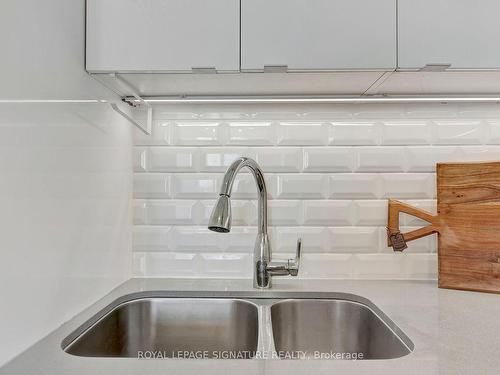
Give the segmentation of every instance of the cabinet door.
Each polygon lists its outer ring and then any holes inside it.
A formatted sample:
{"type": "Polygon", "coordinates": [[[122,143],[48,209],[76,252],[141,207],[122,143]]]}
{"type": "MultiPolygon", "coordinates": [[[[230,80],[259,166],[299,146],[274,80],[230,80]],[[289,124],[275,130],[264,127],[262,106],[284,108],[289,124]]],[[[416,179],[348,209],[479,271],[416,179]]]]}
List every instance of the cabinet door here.
{"type": "Polygon", "coordinates": [[[203,68],[212,67],[220,71],[239,71],[239,0],[87,0],[87,53],[86,64],[87,70],[92,72],[115,71],[127,72],[140,71],[189,71],[193,68],[203,68]]]}
{"type": "Polygon", "coordinates": [[[477,69],[500,68],[500,0],[399,0],[398,6],[399,60],[399,68],[408,69],[420,68],[428,64],[451,64],[451,68],[473,68],[477,69]]]}
{"type": "Polygon", "coordinates": [[[243,70],[261,70],[267,65],[287,65],[290,70],[382,69],[387,70],[395,69],[396,61],[396,0],[241,0],[241,64],[243,70]]]}

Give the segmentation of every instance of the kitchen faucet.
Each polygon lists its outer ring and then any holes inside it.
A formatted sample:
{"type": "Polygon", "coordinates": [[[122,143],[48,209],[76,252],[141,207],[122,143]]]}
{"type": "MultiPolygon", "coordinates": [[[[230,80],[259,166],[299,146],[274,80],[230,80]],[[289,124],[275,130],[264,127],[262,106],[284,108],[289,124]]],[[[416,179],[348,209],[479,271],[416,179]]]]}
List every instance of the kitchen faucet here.
{"type": "Polygon", "coordinates": [[[219,197],[212,211],[208,226],[208,229],[217,232],[226,233],[230,232],[231,226],[231,203],[230,198],[233,185],[236,176],[243,167],[247,167],[251,172],[254,177],[258,190],[258,232],[254,249],[254,276],[253,283],[255,288],[269,288],[271,285],[271,276],[287,276],[285,275],[297,276],[299,269],[301,253],[301,238],[297,239],[296,258],[283,261],[271,261],[271,247],[269,241],[267,229],[267,191],[263,173],[257,162],[250,158],[244,157],[240,157],[233,162],[228,168],[224,176],[219,197]]]}

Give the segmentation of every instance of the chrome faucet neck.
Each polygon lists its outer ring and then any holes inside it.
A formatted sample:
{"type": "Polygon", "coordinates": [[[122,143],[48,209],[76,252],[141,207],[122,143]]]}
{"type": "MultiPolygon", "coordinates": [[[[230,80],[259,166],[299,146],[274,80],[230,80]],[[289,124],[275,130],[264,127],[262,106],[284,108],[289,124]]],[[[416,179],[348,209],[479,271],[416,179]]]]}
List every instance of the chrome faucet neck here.
{"type": "Polygon", "coordinates": [[[269,288],[271,285],[271,276],[275,275],[278,276],[288,275],[297,276],[299,267],[300,251],[300,239],[298,243],[296,258],[285,261],[271,262],[271,248],[268,236],[267,225],[267,189],[263,173],[257,162],[250,158],[244,157],[240,157],[233,162],[228,168],[224,176],[218,200],[212,212],[208,227],[211,230],[218,232],[229,232],[231,225],[231,210],[230,199],[235,178],[238,173],[242,168],[247,167],[251,172],[257,185],[258,193],[258,232],[254,249],[254,288],[269,288]]]}
{"type": "Polygon", "coordinates": [[[258,193],[258,234],[267,234],[267,189],[263,173],[257,162],[250,158],[244,157],[240,157],[229,166],[224,176],[219,194],[231,197],[231,193],[236,176],[241,169],[247,167],[251,172],[257,185],[258,193]]]}

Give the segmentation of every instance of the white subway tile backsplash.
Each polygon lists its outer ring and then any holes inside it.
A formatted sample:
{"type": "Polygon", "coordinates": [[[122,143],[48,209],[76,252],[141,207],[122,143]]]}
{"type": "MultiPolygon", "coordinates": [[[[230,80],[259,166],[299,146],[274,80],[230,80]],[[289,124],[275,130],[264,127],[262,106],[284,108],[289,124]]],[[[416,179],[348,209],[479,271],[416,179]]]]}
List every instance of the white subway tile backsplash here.
{"type": "Polygon", "coordinates": [[[343,253],[347,252],[352,253],[363,252],[367,253],[377,251],[379,250],[380,231],[378,227],[334,227],[329,228],[330,240],[329,238],[330,248],[336,252],[343,253]]]}
{"type": "Polygon", "coordinates": [[[295,253],[298,238],[302,238],[302,248],[304,252],[319,253],[327,252],[328,246],[328,228],[322,227],[275,227],[275,248],[276,252],[295,253]]]}
{"type": "Polygon", "coordinates": [[[268,146],[276,144],[276,128],[272,122],[230,122],[228,131],[229,133],[229,137],[228,144],[235,145],[263,145],[268,146]]]}
{"type": "Polygon", "coordinates": [[[193,200],[148,200],[147,207],[147,223],[151,225],[166,225],[170,224],[175,225],[193,225],[197,223],[197,201],[193,200]]]}
{"type": "Polygon", "coordinates": [[[381,175],[383,186],[383,198],[398,198],[402,199],[423,198],[434,198],[436,194],[435,181],[435,175],[424,173],[419,174],[415,173],[395,173],[393,174],[385,174],[381,175]]]}
{"type": "Polygon", "coordinates": [[[307,278],[316,279],[326,278],[329,279],[348,279],[352,277],[354,266],[352,254],[303,254],[301,264],[301,277],[307,279],[307,278]]]}
{"type": "Polygon", "coordinates": [[[147,149],[144,147],[134,147],[132,152],[133,164],[132,162],[134,172],[145,172],[147,169],[146,162],[147,164],[147,149]]]}
{"type": "Polygon", "coordinates": [[[229,166],[237,159],[241,156],[245,156],[247,157],[254,158],[253,152],[249,149],[245,148],[238,148],[225,147],[221,148],[202,148],[199,150],[200,158],[200,172],[225,172],[229,166]]]}
{"type": "Polygon", "coordinates": [[[407,168],[407,164],[405,150],[403,147],[368,147],[364,148],[358,148],[355,153],[356,155],[356,166],[355,168],[357,172],[404,172],[407,168]]]}
{"type": "Polygon", "coordinates": [[[151,172],[194,172],[196,168],[197,149],[193,148],[183,148],[161,147],[151,147],[149,150],[149,161],[148,170],[151,172]]]}
{"type": "Polygon", "coordinates": [[[268,172],[300,172],[302,169],[303,160],[301,148],[287,147],[282,148],[276,147],[268,147],[266,148],[258,148],[254,149],[256,160],[262,169],[268,172]]]}
{"type": "Polygon", "coordinates": [[[354,201],[355,211],[355,219],[354,224],[360,226],[387,226],[388,209],[388,205],[387,200],[358,200],[354,201]]]}
{"type": "Polygon", "coordinates": [[[302,205],[302,201],[298,200],[273,200],[268,202],[268,214],[269,224],[275,226],[297,226],[302,224],[303,220],[302,205]]]}
{"type": "Polygon", "coordinates": [[[346,200],[303,200],[304,225],[317,226],[346,226],[354,224],[354,206],[352,201],[346,200]]]}
{"type": "Polygon", "coordinates": [[[378,198],[381,194],[381,188],[382,180],[378,174],[359,173],[361,174],[334,174],[329,176],[329,198],[336,199],[373,199],[378,198]]]}
{"type": "Polygon", "coordinates": [[[132,205],[133,211],[133,221],[134,225],[142,225],[147,224],[147,204],[148,200],[141,200],[135,199],[137,200],[134,200],[132,205]]]}
{"type": "Polygon", "coordinates": [[[218,196],[219,186],[221,176],[214,174],[175,174],[172,179],[172,195],[176,198],[212,198],[218,196]]]}
{"type": "Polygon", "coordinates": [[[154,226],[134,226],[132,246],[134,251],[167,251],[170,249],[169,244],[169,238],[172,228],[167,226],[166,227],[154,226]]]}
{"type": "MultiPolygon", "coordinates": [[[[395,254],[386,246],[387,198],[399,199],[432,212],[436,211],[435,164],[441,162],[500,160],[500,105],[404,105],[273,106],[186,106],[178,113],[179,106],[160,106],[154,113],[152,136],[135,135],[133,154],[134,181],[133,220],[134,275],[150,277],[252,277],[252,255],[257,229],[257,190],[252,175],[245,169],[237,176],[232,193],[233,227],[229,234],[210,233],[206,226],[221,184],[223,173],[231,162],[239,156],[252,157],[261,165],[265,174],[269,201],[269,234],[274,254],[284,258],[293,256],[298,236],[303,238],[303,260],[300,278],[374,278],[435,279],[437,274],[437,235],[410,242],[405,254],[395,254]]],[[[401,218],[402,230],[407,231],[427,224],[421,220],[402,213],[401,218]]]]}
{"type": "Polygon", "coordinates": [[[354,169],[354,150],[350,147],[319,147],[315,148],[304,148],[304,172],[352,172],[354,169]]]}
{"type": "Polygon", "coordinates": [[[201,265],[201,274],[203,277],[246,278],[252,278],[252,266],[253,256],[248,253],[233,253],[229,254],[225,253],[208,253],[200,255],[201,265]]]}
{"type": "Polygon", "coordinates": [[[178,122],[173,124],[172,123],[173,141],[174,145],[220,145],[224,143],[224,129],[220,122],[178,122]]]}
{"type": "Polygon", "coordinates": [[[368,145],[376,145],[380,143],[380,130],[376,123],[366,122],[334,122],[330,130],[330,145],[351,145],[355,146],[368,145]]]}
{"type": "Polygon", "coordinates": [[[435,144],[482,144],[485,140],[485,133],[482,128],[480,121],[454,120],[442,120],[436,121],[435,132],[435,144]]]}
{"type": "Polygon", "coordinates": [[[171,176],[166,174],[151,174],[134,174],[133,182],[134,198],[166,198],[170,197],[170,182],[171,176]]]}
{"type": "Polygon", "coordinates": [[[431,125],[426,121],[421,120],[405,121],[402,120],[398,121],[393,121],[385,122],[382,126],[382,145],[423,145],[430,144],[431,140],[431,125]]]}
{"type": "Polygon", "coordinates": [[[492,120],[494,121],[489,121],[490,127],[489,126],[490,134],[490,143],[493,144],[500,144],[500,120],[492,120]]]}
{"type": "Polygon", "coordinates": [[[161,277],[167,275],[170,277],[201,277],[199,257],[195,253],[181,252],[157,252],[153,253],[149,252],[134,252],[133,257],[133,272],[135,276],[144,277],[161,277]]]}
{"type": "Polygon", "coordinates": [[[426,147],[411,147],[407,148],[408,160],[409,165],[407,170],[410,172],[435,172],[437,163],[458,161],[460,160],[459,149],[453,146],[444,146],[440,147],[432,146],[426,147]]]}
{"type": "Polygon", "coordinates": [[[277,197],[281,199],[296,199],[319,198],[325,198],[328,190],[328,180],[325,175],[317,174],[287,174],[287,175],[278,175],[278,190],[277,197]]]}
{"type": "Polygon", "coordinates": [[[171,232],[170,231],[169,242],[170,247],[176,251],[200,252],[221,251],[227,248],[227,245],[229,237],[223,234],[210,231],[206,226],[201,227],[195,226],[173,226],[171,232]]]}
{"type": "Polygon", "coordinates": [[[278,132],[278,145],[324,145],[328,144],[329,129],[328,124],[324,123],[285,123],[287,122],[278,124],[277,134],[278,132]]]}

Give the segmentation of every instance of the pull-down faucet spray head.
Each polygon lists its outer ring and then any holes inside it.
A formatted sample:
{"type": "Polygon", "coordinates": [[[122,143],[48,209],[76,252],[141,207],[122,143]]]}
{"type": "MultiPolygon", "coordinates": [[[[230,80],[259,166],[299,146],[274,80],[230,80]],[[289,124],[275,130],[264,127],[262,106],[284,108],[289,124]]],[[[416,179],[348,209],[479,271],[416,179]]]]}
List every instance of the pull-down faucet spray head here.
{"type": "Polygon", "coordinates": [[[208,226],[209,230],[222,233],[226,233],[230,232],[232,215],[231,210],[231,201],[229,195],[221,194],[218,199],[212,211],[208,226]]]}

